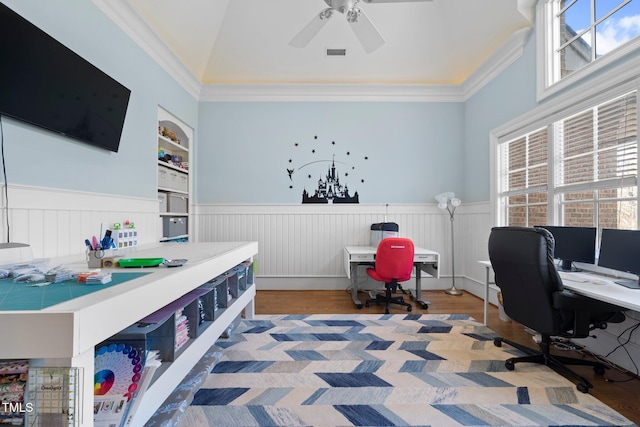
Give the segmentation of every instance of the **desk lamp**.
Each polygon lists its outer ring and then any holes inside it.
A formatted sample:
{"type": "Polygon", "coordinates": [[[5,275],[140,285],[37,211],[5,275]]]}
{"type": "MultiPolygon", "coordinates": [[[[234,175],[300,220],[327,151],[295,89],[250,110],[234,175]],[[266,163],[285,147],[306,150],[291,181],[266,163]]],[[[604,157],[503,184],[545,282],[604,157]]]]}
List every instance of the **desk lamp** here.
{"type": "Polygon", "coordinates": [[[451,230],[452,274],[452,287],[444,292],[448,294],[457,296],[462,295],[462,292],[455,287],[455,263],[454,259],[455,255],[454,246],[454,214],[457,207],[461,205],[461,200],[455,197],[455,193],[451,192],[444,192],[435,196],[435,199],[438,203],[437,207],[443,210],[447,210],[450,216],[451,230]]]}

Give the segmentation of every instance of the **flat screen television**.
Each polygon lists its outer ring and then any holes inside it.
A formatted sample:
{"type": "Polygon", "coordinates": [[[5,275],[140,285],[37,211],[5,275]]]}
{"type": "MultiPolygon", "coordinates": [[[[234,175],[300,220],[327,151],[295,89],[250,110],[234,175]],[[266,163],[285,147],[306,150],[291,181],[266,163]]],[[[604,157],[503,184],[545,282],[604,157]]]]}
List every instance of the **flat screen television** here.
{"type": "Polygon", "coordinates": [[[555,241],[554,258],[560,260],[559,269],[562,271],[577,271],[577,268],[572,263],[579,262],[595,264],[596,237],[597,231],[595,227],[552,226],[548,225],[535,227],[547,229],[553,236],[555,241]]]}
{"type": "MultiPolygon", "coordinates": [[[[603,229],[602,231],[598,263],[599,266],[619,271],[640,275],[640,231],[636,230],[608,229],[603,229]]],[[[640,289],[640,280],[617,280],[616,283],[629,288],[640,289]]]]}
{"type": "Polygon", "coordinates": [[[114,152],[118,150],[131,91],[0,2],[0,90],[0,115],[7,116],[114,152]]]}

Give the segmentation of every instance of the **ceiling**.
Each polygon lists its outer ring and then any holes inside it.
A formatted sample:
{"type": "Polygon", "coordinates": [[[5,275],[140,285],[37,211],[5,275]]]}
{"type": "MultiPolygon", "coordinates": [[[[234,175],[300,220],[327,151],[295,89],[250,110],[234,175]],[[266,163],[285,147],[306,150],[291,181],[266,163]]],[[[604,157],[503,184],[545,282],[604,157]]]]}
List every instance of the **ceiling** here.
{"type": "Polygon", "coordinates": [[[201,84],[238,84],[242,85],[297,84],[460,84],[517,31],[532,26],[535,0],[437,0],[422,2],[406,2],[359,5],[386,40],[383,46],[367,55],[342,14],[336,13],[313,40],[304,48],[293,47],[288,44],[308,22],[327,6],[323,0],[121,0],[138,20],[142,19],[201,84]],[[326,48],[345,48],[345,57],[327,57],[326,48]]]}

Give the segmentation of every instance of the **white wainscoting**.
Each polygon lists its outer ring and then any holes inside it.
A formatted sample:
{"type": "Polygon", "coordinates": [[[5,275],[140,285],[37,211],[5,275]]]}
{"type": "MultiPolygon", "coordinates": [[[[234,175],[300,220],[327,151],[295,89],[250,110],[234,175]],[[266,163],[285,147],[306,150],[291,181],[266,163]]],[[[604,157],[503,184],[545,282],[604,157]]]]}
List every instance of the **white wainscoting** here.
{"type": "MultiPolygon", "coordinates": [[[[261,287],[277,289],[340,289],[348,286],[343,263],[343,247],[347,245],[368,245],[371,223],[386,221],[399,223],[400,235],[412,238],[417,246],[440,252],[440,280],[423,281],[423,288],[445,289],[451,286],[451,244],[449,215],[430,204],[419,205],[295,205],[287,206],[265,205],[198,205],[191,226],[194,241],[258,241],[260,250],[256,260],[257,273],[261,278],[261,287]]],[[[8,190],[9,202],[7,211],[3,189],[0,231],[0,241],[7,241],[6,217],[8,212],[10,241],[30,243],[37,258],[61,258],[84,254],[84,239],[99,234],[101,225],[104,231],[115,222],[134,221],[140,237],[140,244],[155,242],[161,230],[157,200],[27,186],[9,185],[8,190]]],[[[486,243],[490,229],[489,203],[460,205],[455,214],[456,286],[482,297],[484,286],[484,268],[476,262],[487,257],[486,243]]]]}
{"type": "Polygon", "coordinates": [[[9,220],[9,241],[30,244],[35,258],[61,258],[82,256],[86,248],[84,240],[100,233],[101,225],[104,232],[116,222],[123,223],[126,219],[134,223],[138,232],[139,244],[155,242],[160,234],[159,228],[158,203],[157,198],[150,199],[35,187],[8,185],[8,209],[2,186],[2,209],[0,229],[0,241],[7,242],[7,215],[9,220]]]}
{"type": "MultiPolygon", "coordinates": [[[[294,289],[297,282],[302,289],[334,289],[348,286],[343,264],[343,247],[349,245],[369,245],[370,224],[386,221],[399,223],[400,236],[410,237],[417,246],[440,252],[440,280],[423,281],[423,288],[445,289],[451,286],[451,240],[449,214],[436,208],[435,204],[413,205],[358,205],[197,205],[195,220],[198,241],[259,241],[259,253],[256,259],[257,274],[260,278],[261,288],[294,289]]],[[[475,289],[471,291],[483,296],[484,270],[476,261],[487,258],[486,242],[490,228],[489,203],[461,205],[455,213],[456,286],[463,289],[468,285],[475,289]]]]}

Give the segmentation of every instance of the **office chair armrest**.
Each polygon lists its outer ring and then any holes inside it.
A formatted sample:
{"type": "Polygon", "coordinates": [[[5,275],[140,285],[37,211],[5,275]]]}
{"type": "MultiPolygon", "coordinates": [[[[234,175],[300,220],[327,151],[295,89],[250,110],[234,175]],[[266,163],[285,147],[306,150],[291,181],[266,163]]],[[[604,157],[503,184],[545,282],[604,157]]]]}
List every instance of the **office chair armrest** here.
{"type": "Polygon", "coordinates": [[[626,310],[624,308],[585,296],[574,293],[568,290],[564,290],[553,294],[553,306],[565,313],[561,316],[565,319],[565,323],[563,336],[567,336],[580,338],[589,336],[590,331],[601,324],[605,324],[609,317],[613,317],[614,313],[619,313],[626,310]]]}
{"type": "Polygon", "coordinates": [[[624,311],[625,309],[618,306],[569,291],[567,289],[554,293],[552,302],[554,307],[561,310],[574,311],[585,311],[594,313],[601,312],[613,312],[624,311]]]}

